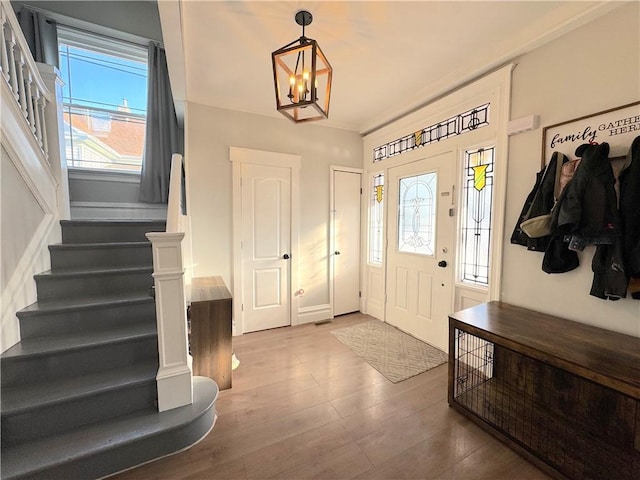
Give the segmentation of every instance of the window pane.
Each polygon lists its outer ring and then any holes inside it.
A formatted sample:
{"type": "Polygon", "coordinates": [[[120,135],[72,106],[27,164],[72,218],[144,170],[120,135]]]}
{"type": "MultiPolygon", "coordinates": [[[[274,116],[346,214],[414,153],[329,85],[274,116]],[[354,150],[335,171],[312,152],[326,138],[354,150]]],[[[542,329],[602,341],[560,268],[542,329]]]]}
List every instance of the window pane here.
{"type": "Polygon", "coordinates": [[[491,224],[494,171],[494,147],[465,152],[463,204],[462,231],[461,265],[462,281],[479,285],[488,285],[489,271],[491,224]]]}
{"type": "MultiPolygon", "coordinates": [[[[127,59],[116,53],[112,55],[105,53],[104,46],[92,50],[90,43],[96,38],[87,35],[87,47],[77,47],[79,33],[73,32],[74,42],[65,43],[63,30],[60,36],[60,61],[62,77],[65,83],[63,94],[65,140],[68,166],[78,167],[140,171],[145,133],[147,93],[147,62],[132,60],[135,56],[129,55],[127,59]]],[[[139,58],[145,58],[144,49],[132,46],[139,58]]]]}
{"type": "Polygon", "coordinates": [[[400,179],[399,188],[398,247],[400,252],[415,253],[425,255],[433,255],[435,246],[436,199],[437,173],[433,172],[411,177],[400,179]]]}
{"type": "Polygon", "coordinates": [[[373,177],[373,188],[371,192],[371,196],[369,218],[369,263],[378,265],[382,264],[383,246],[383,230],[384,196],[384,174],[378,174],[373,177]]]}

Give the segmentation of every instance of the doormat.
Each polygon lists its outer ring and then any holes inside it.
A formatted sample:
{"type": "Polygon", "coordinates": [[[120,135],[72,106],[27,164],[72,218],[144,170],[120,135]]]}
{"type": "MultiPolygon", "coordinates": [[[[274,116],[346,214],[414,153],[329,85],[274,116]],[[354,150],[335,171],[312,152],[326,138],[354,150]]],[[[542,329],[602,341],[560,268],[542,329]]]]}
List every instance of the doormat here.
{"type": "Polygon", "coordinates": [[[448,362],[448,355],[444,352],[413,337],[386,323],[376,320],[372,320],[367,322],[331,331],[334,336],[393,383],[397,383],[448,362]]]}

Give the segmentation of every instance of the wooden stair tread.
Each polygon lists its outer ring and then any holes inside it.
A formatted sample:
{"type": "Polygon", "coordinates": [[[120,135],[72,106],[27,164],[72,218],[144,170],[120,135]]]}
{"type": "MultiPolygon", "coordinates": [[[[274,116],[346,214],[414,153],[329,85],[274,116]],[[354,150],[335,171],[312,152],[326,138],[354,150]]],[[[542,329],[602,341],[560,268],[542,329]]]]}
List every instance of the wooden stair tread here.
{"type": "Polygon", "coordinates": [[[41,279],[70,278],[90,277],[101,276],[106,276],[122,274],[151,273],[153,272],[153,266],[138,266],[136,267],[126,267],[102,268],[77,268],[60,271],[53,271],[49,270],[33,276],[37,280],[41,279]]]}
{"type": "Polygon", "coordinates": [[[124,327],[114,328],[104,331],[97,331],[81,332],[74,334],[68,334],[62,337],[48,337],[28,338],[10,348],[1,355],[1,359],[48,355],[65,351],[77,350],[95,346],[141,339],[157,335],[155,324],[139,323],[141,324],[131,324],[124,327]]]}
{"type": "Polygon", "coordinates": [[[77,225],[100,226],[117,226],[122,225],[126,226],[143,225],[152,225],[166,227],[166,221],[162,220],[123,219],[92,219],[90,220],[60,220],[60,225],[77,225]]]}
{"type": "Polygon", "coordinates": [[[49,250],[72,250],[95,249],[104,249],[127,248],[135,248],[150,247],[152,242],[146,241],[125,241],[123,242],[88,243],[80,243],[66,244],[62,243],[49,245],[49,250]]]}
{"type": "Polygon", "coordinates": [[[53,381],[3,388],[0,402],[2,415],[13,415],[25,412],[31,409],[63,402],[142,382],[155,381],[158,366],[156,362],[146,362],[113,371],[106,371],[63,380],[57,379],[53,381]]]}
{"type": "Polygon", "coordinates": [[[67,299],[53,299],[35,302],[16,313],[18,317],[22,317],[81,310],[87,310],[99,308],[104,308],[123,305],[154,302],[153,298],[147,294],[142,294],[138,292],[115,294],[67,299]]]}

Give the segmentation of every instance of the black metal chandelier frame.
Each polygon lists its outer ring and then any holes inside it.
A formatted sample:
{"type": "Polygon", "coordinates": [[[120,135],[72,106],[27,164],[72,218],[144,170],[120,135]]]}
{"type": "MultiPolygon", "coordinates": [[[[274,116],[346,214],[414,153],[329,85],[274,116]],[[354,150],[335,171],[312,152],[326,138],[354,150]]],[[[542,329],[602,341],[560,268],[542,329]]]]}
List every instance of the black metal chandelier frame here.
{"type": "Polygon", "coordinates": [[[305,35],[305,27],[311,24],[313,17],[308,11],[303,10],[296,12],[295,19],[297,24],[302,26],[302,34],[299,38],[280,48],[272,53],[272,62],[277,110],[296,123],[324,119],[328,118],[331,89],[332,69],[316,40],[310,38],[305,35]],[[291,55],[295,55],[295,66],[293,69],[282,59],[291,55]],[[318,96],[319,79],[326,76],[324,83],[324,95],[318,96]],[[288,80],[288,88],[282,88],[280,81],[285,75],[288,80]],[[315,112],[304,114],[302,110],[310,106],[315,112]]]}

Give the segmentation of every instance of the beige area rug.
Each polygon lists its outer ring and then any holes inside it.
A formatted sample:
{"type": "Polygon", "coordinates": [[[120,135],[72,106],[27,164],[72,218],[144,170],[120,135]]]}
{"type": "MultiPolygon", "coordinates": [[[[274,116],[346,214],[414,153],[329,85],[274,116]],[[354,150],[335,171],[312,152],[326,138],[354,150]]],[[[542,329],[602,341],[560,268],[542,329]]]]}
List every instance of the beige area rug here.
{"type": "Polygon", "coordinates": [[[448,361],[448,355],[444,352],[413,337],[379,320],[372,320],[367,322],[331,331],[334,336],[367,362],[394,384],[424,372],[448,361]]]}

